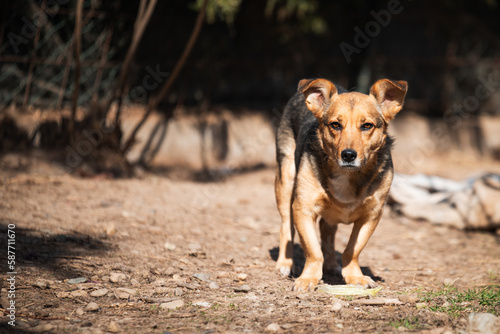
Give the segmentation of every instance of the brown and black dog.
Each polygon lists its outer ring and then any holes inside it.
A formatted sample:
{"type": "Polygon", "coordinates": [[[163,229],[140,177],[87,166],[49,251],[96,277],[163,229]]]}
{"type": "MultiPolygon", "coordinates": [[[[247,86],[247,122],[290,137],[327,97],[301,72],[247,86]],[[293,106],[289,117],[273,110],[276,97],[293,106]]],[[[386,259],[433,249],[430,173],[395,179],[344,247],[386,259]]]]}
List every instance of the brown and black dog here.
{"type": "Polygon", "coordinates": [[[388,124],[402,108],[407,90],[407,82],[381,79],[372,86],[369,95],[356,92],[347,92],[324,78],[299,81],[298,91],[286,106],[277,133],[277,155],[278,169],[275,183],[277,204],[282,220],[277,268],[283,275],[288,276],[293,269],[293,244],[294,230],[297,229],[306,260],[302,274],[295,282],[293,290],[298,291],[312,290],[323,276],[323,270],[335,270],[337,266],[334,247],[334,239],[338,223],[353,224],[353,229],[347,246],[342,256],[342,275],[346,283],[370,287],[375,286],[374,280],[363,274],[358,263],[358,258],[380,220],[393,175],[391,152],[392,140],[387,133],[388,124]],[[317,222],[319,220],[320,241],[317,233],[317,222]]]}

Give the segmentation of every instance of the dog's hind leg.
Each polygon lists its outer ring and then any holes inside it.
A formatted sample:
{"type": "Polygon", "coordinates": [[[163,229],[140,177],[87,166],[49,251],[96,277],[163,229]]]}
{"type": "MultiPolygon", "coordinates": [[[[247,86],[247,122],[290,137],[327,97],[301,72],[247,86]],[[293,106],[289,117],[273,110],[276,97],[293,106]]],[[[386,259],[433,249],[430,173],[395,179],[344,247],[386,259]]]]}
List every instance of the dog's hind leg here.
{"type": "Polygon", "coordinates": [[[319,223],[320,227],[321,241],[321,246],[324,258],[323,270],[324,272],[335,273],[339,270],[336,259],[335,246],[335,237],[337,230],[337,224],[329,224],[325,219],[321,218],[319,223]]]}
{"type": "MultiPolygon", "coordinates": [[[[292,196],[296,171],[294,157],[293,156],[283,156],[278,160],[279,166],[277,172],[275,184],[275,191],[278,210],[282,219],[280,234],[279,255],[276,266],[282,275],[289,276],[293,271],[294,235],[295,231],[291,214],[292,196]]],[[[295,151],[293,147],[292,152],[295,151]]]]}

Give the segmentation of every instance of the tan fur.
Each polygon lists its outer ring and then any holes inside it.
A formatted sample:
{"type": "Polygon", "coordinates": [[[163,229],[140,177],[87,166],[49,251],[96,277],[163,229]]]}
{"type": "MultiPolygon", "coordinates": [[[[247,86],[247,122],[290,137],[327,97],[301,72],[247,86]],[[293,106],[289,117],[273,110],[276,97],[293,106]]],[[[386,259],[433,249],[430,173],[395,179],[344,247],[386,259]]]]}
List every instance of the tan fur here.
{"type": "Polygon", "coordinates": [[[336,270],[334,239],[338,224],[354,224],[350,239],[342,257],[342,275],[346,283],[371,287],[375,285],[371,278],[362,274],[358,261],[359,256],[379,222],[393,176],[392,160],[390,156],[391,140],[387,134],[387,125],[402,108],[407,88],[406,82],[383,79],[376,82],[372,87],[369,95],[354,92],[339,94],[337,87],[326,79],[302,80],[299,84],[299,91],[304,97],[296,97],[289,102],[278,131],[277,146],[279,167],[276,180],[276,197],[282,220],[280,239],[280,251],[276,267],[286,276],[293,270],[293,242],[294,226],[299,234],[306,261],[302,274],[295,282],[293,289],[297,291],[312,290],[323,276],[323,269],[336,270]],[[296,130],[294,124],[304,124],[309,128],[296,130]],[[355,159],[344,156],[347,151],[356,153],[355,159]],[[316,121],[307,115],[304,104],[315,117],[316,121]],[[320,239],[317,234],[316,223],[319,219],[320,239]]]}

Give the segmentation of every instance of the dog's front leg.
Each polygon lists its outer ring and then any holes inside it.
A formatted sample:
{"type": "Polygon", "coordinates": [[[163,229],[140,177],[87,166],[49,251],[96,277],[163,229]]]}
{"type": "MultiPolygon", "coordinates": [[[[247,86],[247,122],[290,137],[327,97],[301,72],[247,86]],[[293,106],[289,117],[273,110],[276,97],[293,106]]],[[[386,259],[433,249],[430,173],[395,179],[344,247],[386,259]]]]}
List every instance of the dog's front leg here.
{"type": "Polygon", "coordinates": [[[299,200],[293,203],[293,217],[297,231],[300,237],[301,244],[305,254],[306,260],[302,273],[298,279],[294,282],[293,291],[312,291],[322,277],[323,273],[323,256],[320,243],[316,231],[315,225],[317,216],[311,208],[302,206],[299,200]]]}
{"type": "Polygon", "coordinates": [[[354,223],[353,229],[347,246],[342,257],[342,275],[346,283],[347,284],[360,285],[366,288],[369,287],[375,287],[376,285],[372,278],[368,276],[364,276],[358,262],[358,257],[370,238],[379,222],[381,214],[368,220],[361,220],[354,223]]]}

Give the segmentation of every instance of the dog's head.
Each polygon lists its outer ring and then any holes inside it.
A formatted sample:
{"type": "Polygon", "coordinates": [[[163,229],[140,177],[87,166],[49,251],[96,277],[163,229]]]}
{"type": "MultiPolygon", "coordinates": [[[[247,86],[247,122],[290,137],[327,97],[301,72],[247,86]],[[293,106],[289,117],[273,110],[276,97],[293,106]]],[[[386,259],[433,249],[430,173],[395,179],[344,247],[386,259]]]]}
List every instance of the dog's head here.
{"type": "Polygon", "coordinates": [[[326,79],[304,79],[299,82],[298,91],[304,94],[307,107],[319,121],[319,139],[324,150],[341,168],[357,170],[373,159],[386,143],[388,124],[402,108],[407,90],[407,81],[393,81],[386,79],[379,80],[371,87],[369,95],[353,92],[339,94],[334,84],[326,79]]]}

